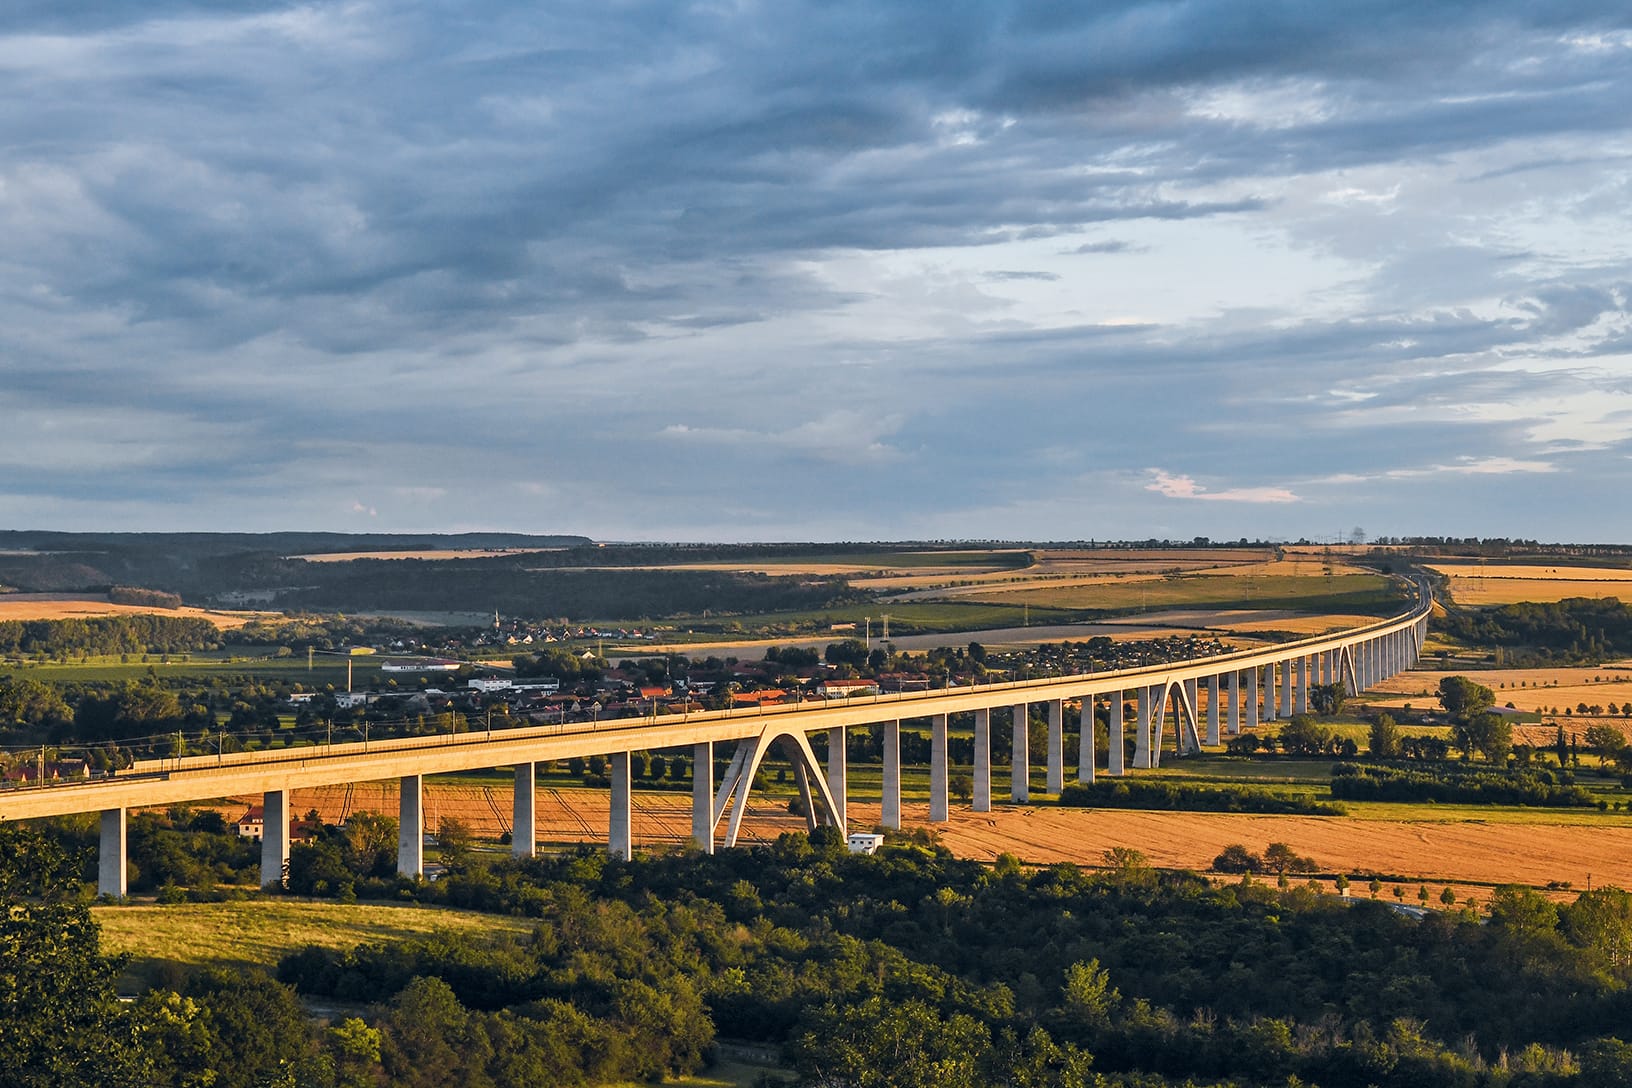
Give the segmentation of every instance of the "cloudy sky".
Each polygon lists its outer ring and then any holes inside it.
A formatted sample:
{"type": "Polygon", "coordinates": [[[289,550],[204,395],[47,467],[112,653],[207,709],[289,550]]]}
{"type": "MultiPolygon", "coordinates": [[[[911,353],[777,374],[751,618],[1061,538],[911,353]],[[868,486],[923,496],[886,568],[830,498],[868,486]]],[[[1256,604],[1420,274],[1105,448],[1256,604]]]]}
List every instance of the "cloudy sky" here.
{"type": "Polygon", "coordinates": [[[22,529],[564,530],[610,539],[1313,537],[1420,533],[1632,541],[1632,10],[1623,2],[891,2],[560,0],[550,3],[8,0],[0,17],[0,524],[22,529]]]}

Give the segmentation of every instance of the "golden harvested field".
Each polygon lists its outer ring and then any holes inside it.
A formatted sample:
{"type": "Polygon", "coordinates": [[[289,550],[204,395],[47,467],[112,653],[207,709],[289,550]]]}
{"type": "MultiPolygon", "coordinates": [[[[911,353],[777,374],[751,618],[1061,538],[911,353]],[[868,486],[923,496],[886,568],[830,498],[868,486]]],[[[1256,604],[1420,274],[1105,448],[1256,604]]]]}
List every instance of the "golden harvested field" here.
{"type": "Polygon", "coordinates": [[[1311,636],[1328,632],[1355,628],[1377,622],[1374,616],[1342,615],[1312,616],[1279,612],[1237,612],[1213,612],[1204,626],[1209,629],[1248,634],[1266,631],[1282,631],[1311,636]]]}
{"type": "Polygon", "coordinates": [[[174,609],[167,609],[110,603],[105,596],[78,594],[16,593],[0,595],[0,620],[40,620],[73,619],[126,614],[149,614],[206,619],[221,629],[235,629],[255,620],[272,617],[281,618],[280,614],[245,611],[214,611],[185,606],[174,609]]]}
{"type": "MultiPolygon", "coordinates": [[[[1138,849],[1156,865],[1204,871],[1226,844],[1241,843],[1258,851],[1271,842],[1283,842],[1316,860],[1326,872],[1379,872],[1417,881],[1489,884],[1520,882],[1542,887],[1553,881],[1585,886],[1587,879],[1632,888],[1632,827],[1624,819],[1572,813],[1556,822],[1505,822],[1497,812],[1489,819],[1392,820],[1058,808],[999,805],[993,813],[977,814],[955,805],[949,824],[928,825],[927,804],[909,801],[902,807],[906,827],[929,826],[956,855],[986,860],[1011,852],[1026,862],[1101,865],[1104,851],[1118,845],[1138,849]]],[[[609,800],[604,792],[574,789],[538,791],[540,842],[555,845],[606,841],[609,800]]],[[[425,794],[429,825],[444,816],[458,816],[480,836],[495,836],[508,826],[508,790],[429,783],[425,794]]],[[[636,846],[672,846],[689,836],[690,797],[685,792],[637,792],[632,802],[636,846]]],[[[805,826],[776,799],[752,801],[743,828],[743,842],[765,842],[805,826]]],[[[293,810],[303,813],[314,806],[330,821],[339,817],[344,788],[296,791],[293,810]]],[[[395,784],[358,786],[352,807],[396,813],[395,784]]],[[[847,810],[852,828],[872,827],[881,816],[878,802],[851,800],[847,810]]],[[[1547,814],[1525,809],[1523,820],[1547,820],[1547,814]]]]}
{"type": "Polygon", "coordinates": [[[1432,565],[1432,569],[1448,577],[1450,597],[1461,606],[1495,606],[1524,602],[1553,602],[1574,597],[1613,597],[1632,603],[1632,569],[1563,566],[1549,567],[1514,564],[1441,563],[1432,565]]]}
{"type": "Polygon", "coordinates": [[[1388,679],[1371,689],[1371,694],[1389,696],[1377,701],[1385,705],[1397,705],[1408,700],[1416,707],[1437,706],[1437,691],[1442,678],[1452,675],[1465,675],[1495,692],[1498,707],[1511,702],[1517,710],[1545,713],[1556,706],[1560,715],[1566,706],[1573,708],[1580,703],[1605,706],[1612,700],[1619,705],[1632,700],[1632,670],[1621,668],[1579,668],[1504,669],[1473,671],[1409,671],[1388,679]]]}
{"type": "MultiPolygon", "coordinates": [[[[1255,851],[1272,842],[1285,842],[1299,853],[1313,857],[1324,871],[1350,872],[1373,871],[1437,883],[1462,881],[1486,884],[1516,882],[1541,887],[1558,880],[1584,888],[1588,880],[1632,888],[1632,827],[1461,822],[1358,821],[1345,818],[1038,808],[1008,808],[987,815],[955,811],[940,840],[960,856],[988,859],[1008,851],[1028,861],[1100,864],[1104,850],[1117,845],[1139,849],[1156,865],[1204,870],[1225,845],[1240,843],[1255,851]]],[[[907,805],[906,817],[914,823],[925,819],[924,806],[907,805]]]]}

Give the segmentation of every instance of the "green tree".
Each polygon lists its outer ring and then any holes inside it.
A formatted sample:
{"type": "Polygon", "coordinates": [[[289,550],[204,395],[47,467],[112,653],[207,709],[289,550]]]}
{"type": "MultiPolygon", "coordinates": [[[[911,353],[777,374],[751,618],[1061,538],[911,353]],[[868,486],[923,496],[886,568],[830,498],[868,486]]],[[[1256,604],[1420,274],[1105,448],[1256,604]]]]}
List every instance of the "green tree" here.
{"type": "Polygon", "coordinates": [[[1584,734],[1584,738],[1588,745],[1605,760],[1613,760],[1627,745],[1625,737],[1621,730],[1611,725],[1601,724],[1589,727],[1584,734]]]}
{"type": "Polygon", "coordinates": [[[1293,715],[1281,728],[1279,735],[1282,748],[1290,754],[1318,755],[1326,753],[1331,745],[1332,737],[1331,730],[1318,724],[1312,716],[1305,714],[1293,715]]]}
{"type": "Polygon", "coordinates": [[[56,1088],[63,1085],[106,1086],[145,1085],[148,1081],[129,1015],[116,998],[115,981],[124,960],[101,956],[97,928],[79,894],[76,864],[59,845],[31,827],[0,823],[0,1064],[0,1080],[9,1088],[56,1088]]]}
{"type": "Polygon", "coordinates": [[[217,1073],[212,1088],[257,1088],[282,1081],[297,1084],[309,1078],[319,1063],[306,1014],[291,988],[259,972],[210,969],[191,978],[184,994],[198,1003],[209,1035],[204,1067],[217,1073]]]}
{"type": "Polygon", "coordinates": [[[794,1043],[795,1063],[807,1083],[841,1085],[851,1088],[944,1088],[948,1085],[983,1083],[982,1068],[992,1043],[986,1028],[966,1013],[945,1016],[915,997],[901,1002],[874,996],[854,1006],[827,1004],[809,1015],[807,1028],[794,1043]]]}
{"type": "Polygon", "coordinates": [[[1402,735],[1399,727],[1391,716],[1385,713],[1380,715],[1370,723],[1368,739],[1368,753],[1376,759],[1395,759],[1400,755],[1402,735]]]}
{"type": "Polygon", "coordinates": [[[1312,685],[1309,690],[1310,704],[1318,714],[1329,717],[1339,715],[1345,706],[1347,695],[1347,688],[1342,682],[1326,684],[1312,685]]]}
{"type": "Polygon", "coordinates": [[[1103,969],[1097,958],[1072,964],[1067,968],[1062,992],[1061,1011],[1065,1018],[1079,1030],[1098,1030],[1107,1025],[1121,1003],[1121,994],[1111,983],[1108,972],[1103,969]]]}
{"type": "Polygon", "coordinates": [[[1512,746],[1512,725],[1503,715],[1487,712],[1481,712],[1457,721],[1452,728],[1453,743],[1464,752],[1465,760],[1477,751],[1493,762],[1499,762],[1505,759],[1512,746]]]}
{"type": "Polygon", "coordinates": [[[1494,690],[1459,675],[1443,677],[1439,685],[1439,702],[1453,721],[1467,719],[1493,706],[1495,702],[1494,690]]]}

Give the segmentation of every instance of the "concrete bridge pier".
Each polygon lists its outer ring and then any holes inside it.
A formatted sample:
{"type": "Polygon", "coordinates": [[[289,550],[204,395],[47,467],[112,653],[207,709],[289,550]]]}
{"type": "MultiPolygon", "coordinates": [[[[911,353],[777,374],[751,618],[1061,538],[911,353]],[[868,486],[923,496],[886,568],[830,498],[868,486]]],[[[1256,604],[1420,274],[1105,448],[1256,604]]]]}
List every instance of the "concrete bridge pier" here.
{"type": "Polygon", "coordinates": [[[974,777],[972,809],[976,812],[991,812],[991,787],[992,783],[990,741],[990,708],[982,708],[974,711],[974,777]]]}
{"type": "Polygon", "coordinates": [[[1296,712],[1300,714],[1307,714],[1309,710],[1309,675],[1310,658],[1306,655],[1300,655],[1296,660],[1296,712]]]}
{"type": "Polygon", "coordinates": [[[1184,682],[1183,687],[1185,707],[1175,709],[1175,724],[1177,747],[1180,754],[1198,754],[1202,745],[1199,730],[1199,698],[1200,682],[1198,678],[1192,678],[1184,682]]]}
{"type": "Polygon", "coordinates": [[[1221,742],[1220,734],[1221,726],[1220,703],[1220,677],[1215,673],[1207,678],[1208,705],[1206,743],[1210,746],[1218,746],[1221,742]]]}
{"type": "Polygon", "coordinates": [[[1228,695],[1226,729],[1228,734],[1232,736],[1238,735],[1241,730],[1240,697],[1240,670],[1233,670],[1228,674],[1227,687],[1228,695]]]}
{"type": "Polygon", "coordinates": [[[1055,699],[1047,702],[1047,747],[1046,792],[1055,795],[1059,794],[1064,788],[1063,753],[1063,700],[1055,699]]]}
{"type": "Polygon", "coordinates": [[[937,714],[931,718],[930,808],[930,822],[945,822],[949,820],[948,776],[948,715],[937,714]]]}
{"type": "Polygon", "coordinates": [[[260,878],[262,887],[282,887],[286,883],[290,851],[290,793],[285,790],[270,790],[263,793],[262,853],[260,878]]]}
{"type": "Polygon", "coordinates": [[[1292,660],[1288,659],[1280,664],[1280,692],[1279,709],[1281,717],[1290,717],[1293,712],[1293,692],[1292,687],[1293,675],[1292,660]]]}
{"type": "Polygon", "coordinates": [[[1250,729],[1256,728],[1260,723],[1260,715],[1259,672],[1257,668],[1247,670],[1247,688],[1246,705],[1247,717],[1246,726],[1250,729]]]}
{"type": "Polygon", "coordinates": [[[902,826],[901,803],[901,785],[900,726],[899,720],[893,720],[885,723],[882,736],[883,758],[881,822],[885,828],[899,830],[902,826]]]}
{"type": "Polygon", "coordinates": [[[531,858],[536,852],[536,765],[533,761],[515,764],[514,771],[512,835],[511,851],[513,856],[520,858],[531,858]]]}
{"type": "Polygon", "coordinates": [[[828,765],[826,771],[829,791],[835,806],[832,816],[834,823],[843,834],[847,831],[847,734],[844,726],[828,729],[828,765]]]}
{"type": "Polygon", "coordinates": [[[123,807],[104,810],[100,813],[100,834],[98,868],[98,894],[122,898],[128,893],[127,861],[127,812],[123,807]]]}
{"type": "Polygon", "coordinates": [[[1109,775],[1122,776],[1126,774],[1125,759],[1125,693],[1119,689],[1109,693],[1107,770],[1109,775]]]}
{"type": "Polygon", "coordinates": [[[1023,702],[1012,705],[1011,802],[1016,803],[1027,803],[1029,799],[1030,750],[1029,745],[1029,705],[1023,702]]]}
{"type": "Polygon", "coordinates": [[[631,796],[632,790],[631,753],[627,751],[611,753],[609,761],[611,788],[608,848],[612,856],[626,860],[632,859],[632,827],[631,796]]]}
{"type": "Polygon", "coordinates": [[[1152,757],[1152,689],[1148,686],[1140,686],[1136,691],[1136,728],[1134,762],[1134,769],[1149,769],[1153,766],[1152,757]]]}
{"type": "Polygon", "coordinates": [[[423,815],[423,775],[407,775],[400,779],[399,811],[398,873],[403,876],[418,877],[423,875],[423,838],[425,833],[423,815]]]}
{"type": "Polygon", "coordinates": [[[693,745],[692,837],[698,844],[704,854],[714,854],[715,824],[712,813],[714,788],[713,741],[704,741],[693,745]]]}
{"type": "Polygon", "coordinates": [[[1095,779],[1096,741],[1095,695],[1091,693],[1083,696],[1079,729],[1079,759],[1078,782],[1092,783],[1095,779]]]}

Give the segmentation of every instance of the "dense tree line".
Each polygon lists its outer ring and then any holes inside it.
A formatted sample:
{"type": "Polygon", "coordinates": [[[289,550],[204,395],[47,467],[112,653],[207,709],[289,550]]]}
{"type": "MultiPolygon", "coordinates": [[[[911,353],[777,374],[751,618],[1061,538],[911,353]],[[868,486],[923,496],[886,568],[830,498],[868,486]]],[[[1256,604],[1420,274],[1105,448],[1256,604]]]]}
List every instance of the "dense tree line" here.
{"type": "Polygon", "coordinates": [[[279,594],[276,606],[329,611],[376,609],[462,611],[476,601],[510,614],[547,614],[579,621],[602,617],[653,617],[811,610],[867,600],[867,596],[851,589],[844,578],[801,576],[779,577],[752,572],[701,570],[578,570],[528,569],[510,561],[464,560],[455,562],[406,559],[402,560],[360,560],[344,563],[313,565],[302,577],[307,587],[279,594]]]}
{"type": "Polygon", "coordinates": [[[1519,658],[1509,653],[1509,661],[1525,660],[1538,664],[1593,663],[1632,652],[1632,607],[1613,597],[1599,598],[1570,598],[1555,602],[1526,602],[1485,609],[1453,609],[1441,620],[1445,633],[1468,645],[1495,646],[1525,651],[1519,658]]]}
{"type": "Polygon", "coordinates": [[[202,618],[148,614],[128,614],[108,616],[49,620],[0,620],[0,654],[15,656],[99,655],[190,652],[218,648],[221,634],[212,623],[202,618]]]}
{"type": "Polygon", "coordinates": [[[1058,802],[1066,806],[1220,812],[1321,815],[1342,815],[1344,810],[1341,806],[1319,801],[1307,795],[1288,796],[1248,787],[1216,787],[1137,779],[1120,778],[1089,783],[1074,783],[1065,785],[1058,802]]]}
{"type": "Polygon", "coordinates": [[[1589,807],[1597,803],[1591,793],[1575,783],[1567,772],[1520,768],[1467,768],[1454,763],[1440,763],[1427,770],[1381,764],[1336,763],[1332,769],[1331,796],[1340,800],[1546,806],[1551,807],[1589,807]]]}

